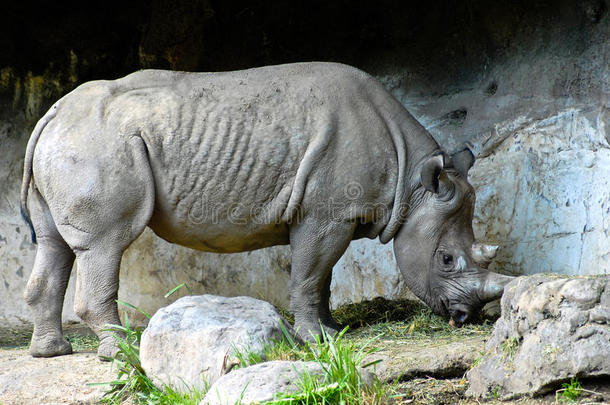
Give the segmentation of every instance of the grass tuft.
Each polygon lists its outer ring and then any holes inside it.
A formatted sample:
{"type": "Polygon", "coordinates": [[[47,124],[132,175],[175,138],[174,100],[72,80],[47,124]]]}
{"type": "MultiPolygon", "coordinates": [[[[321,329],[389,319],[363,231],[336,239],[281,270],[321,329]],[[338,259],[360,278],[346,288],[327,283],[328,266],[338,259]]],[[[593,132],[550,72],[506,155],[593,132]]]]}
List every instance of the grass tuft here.
{"type": "Polygon", "coordinates": [[[350,334],[352,338],[367,338],[373,336],[379,336],[385,340],[392,339],[449,339],[477,335],[488,335],[493,328],[493,323],[487,319],[481,323],[470,323],[457,328],[449,325],[448,320],[434,313],[430,308],[418,302],[405,300],[393,302],[380,298],[369,302],[351,305],[347,308],[339,308],[334,314],[337,319],[356,319],[362,315],[364,327],[360,327],[350,334]],[[347,314],[339,311],[348,311],[347,314]]]}
{"type": "Polygon", "coordinates": [[[506,340],[502,341],[500,346],[503,354],[504,358],[512,361],[519,348],[520,342],[519,338],[513,336],[506,339],[506,340]]]}
{"type": "Polygon", "coordinates": [[[139,399],[147,397],[155,397],[159,395],[159,390],[146,375],[141,365],[140,361],[139,352],[142,332],[142,328],[136,327],[132,328],[127,314],[125,311],[125,326],[119,325],[108,325],[106,330],[112,332],[118,347],[118,351],[112,360],[112,364],[117,370],[117,379],[106,383],[97,383],[94,385],[109,385],[110,389],[105,394],[101,402],[108,403],[120,403],[130,396],[133,396],[137,403],[139,399]]]}
{"type": "Polygon", "coordinates": [[[66,339],[71,343],[74,352],[87,351],[97,351],[99,344],[99,340],[96,335],[90,334],[85,335],[77,333],[74,333],[66,335],[66,339]]]}
{"type": "Polygon", "coordinates": [[[363,364],[365,356],[376,350],[368,348],[373,339],[363,344],[358,344],[345,338],[347,327],[334,337],[322,330],[322,336],[314,336],[314,342],[305,344],[302,348],[288,345],[291,349],[290,355],[298,357],[294,360],[317,362],[324,371],[324,375],[321,379],[306,372],[301,374],[296,384],[299,389],[297,393],[279,394],[276,399],[268,404],[308,405],[327,404],[377,404],[384,403],[389,397],[389,387],[382,384],[375,378],[366,378],[362,370],[378,362],[363,364]]]}
{"type": "Polygon", "coordinates": [[[577,378],[572,378],[569,383],[567,382],[562,384],[562,389],[556,391],[556,402],[560,401],[563,402],[574,402],[582,395],[583,391],[582,386],[580,382],[577,378]]]}
{"type": "MultiPolygon", "coordinates": [[[[140,345],[143,329],[139,327],[132,327],[128,316],[125,312],[125,325],[109,325],[106,330],[111,331],[118,347],[118,351],[112,361],[117,370],[117,378],[111,382],[89,384],[93,385],[106,385],[111,386],[102,399],[101,403],[119,404],[130,398],[137,404],[156,404],[165,405],[174,404],[195,405],[200,403],[206,393],[192,389],[187,392],[178,392],[166,385],[161,389],[154,384],[146,375],[140,361],[140,345]]],[[[119,302],[119,304],[139,311],[149,318],[149,314],[130,304],[119,302]]]]}
{"type": "Polygon", "coordinates": [[[379,297],[372,300],[353,304],[348,304],[340,307],[333,311],[333,316],[338,323],[344,325],[349,326],[351,330],[379,323],[388,323],[398,321],[403,321],[413,316],[420,311],[423,305],[415,301],[409,300],[400,300],[392,301],[379,297]]]}
{"type": "Polygon", "coordinates": [[[335,336],[331,336],[323,330],[322,336],[314,336],[314,342],[309,342],[302,345],[298,345],[282,323],[283,337],[263,347],[262,353],[235,348],[231,351],[238,363],[237,367],[245,367],[265,361],[279,360],[300,361],[313,361],[318,363],[324,371],[323,379],[305,372],[300,377],[295,383],[299,389],[297,393],[279,394],[276,400],[270,402],[270,404],[287,404],[291,405],[304,404],[312,405],[319,404],[349,403],[354,404],[379,404],[388,398],[391,386],[384,386],[375,378],[365,378],[363,370],[377,363],[377,361],[364,364],[365,356],[376,351],[372,346],[377,337],[371,338],[364,342],[360,343],[347,339],[346,334],[348,327],[335,336]]]}

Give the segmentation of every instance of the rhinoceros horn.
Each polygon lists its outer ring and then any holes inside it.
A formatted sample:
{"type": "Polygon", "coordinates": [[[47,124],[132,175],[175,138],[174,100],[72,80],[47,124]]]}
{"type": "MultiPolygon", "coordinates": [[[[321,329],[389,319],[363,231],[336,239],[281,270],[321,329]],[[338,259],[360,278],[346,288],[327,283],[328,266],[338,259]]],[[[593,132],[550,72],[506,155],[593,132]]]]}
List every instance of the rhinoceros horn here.
{"type": "Polygon", "coordinates": [[[451,160],[454,167],[462,176],[464,179],[468,179],[468,172],[473,165],[475,161],[475,157],[471,150],[467,146],[462,150],[452,155],[451,156],[451,160]]]}
{"type": "Polygon", "coordinates": [[[505,286],[511,281],[516,278],[515,277],[504,275],[497,273],[492,272],[488,272],[487,276],[482,286],[479,296],[482,302],[487,302],[492,301],[501,297],[503,293],[505,286]]]}
{"type": "Polygon", "coordinates": [[[487,268],[488,266],[496,255],[499,246],[492,245],[488,245],[480,243],[474,243],[471,249],[471,254],[473,259],[480,267],[487,268]]]}

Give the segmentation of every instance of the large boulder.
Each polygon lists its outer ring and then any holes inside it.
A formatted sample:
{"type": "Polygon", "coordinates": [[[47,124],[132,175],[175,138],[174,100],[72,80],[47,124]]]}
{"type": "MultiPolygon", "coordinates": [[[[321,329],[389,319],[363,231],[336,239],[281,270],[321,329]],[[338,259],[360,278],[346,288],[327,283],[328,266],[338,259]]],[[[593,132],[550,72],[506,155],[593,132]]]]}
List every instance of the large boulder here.
{"type": "Polygon", "coordinates": [[[484,397],[492,393],[506,399],[526,394],[533,395],[550,391],[560,383],[575,377],[580,378],[610,376],[610,276],[566,277],[545,275],[517,278],[506,287],[502,301],[502,316],[496,323],[491,337],[486,346],[486,354],[467,375],[470,385],[466,394],[477,397],[484,397]]]}
{"type": "Polygon", "coordinates": [[[151,319],[142,336],[140,352],[141,363],[148,376],[159,386],[166,384],[179,391],[185,391],[191,388],[203,389],[206,384],[212,384],[230,369],[230,362],[236,350],[263,355],[263,347],[274,340],[282,338],[281,321],[289,329],[289,324],[285,322],[273,306],[266,302],[248,297],[239,297],[229,298],[211,295],[183,297],[172,304],[159,310],[151,319]]]}
{"type": "Polygon", "coordinates": [[[319,382],[324,382],[325,372],[321,365],[317,362],[271,361],[232,371],[219,379],[212,385],[202,403],[204,405],[219,405],[243,403],[243,404],[260,403],[274,399],[279,393],[290,394],[300,391],[298,383],[303,374],[307,374],[319,382]]]}

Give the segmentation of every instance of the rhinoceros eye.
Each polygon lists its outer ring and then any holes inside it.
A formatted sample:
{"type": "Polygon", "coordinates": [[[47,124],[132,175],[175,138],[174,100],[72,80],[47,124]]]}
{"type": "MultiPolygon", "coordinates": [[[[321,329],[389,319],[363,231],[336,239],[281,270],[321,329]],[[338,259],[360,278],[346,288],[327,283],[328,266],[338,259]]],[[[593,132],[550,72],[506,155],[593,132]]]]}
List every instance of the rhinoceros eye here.
{"type": "Polygon", "coordinates": [[[445,270],[453,269],[454,265],[454,256],[449,253],[445,251],[438,251],[437,254],[437,259],[441,267],[445,268],[445,270]]]}
{"type": "Polygon", "coordinates": [[[454,260],[452,255],[446,253],[442,255],[442,260],[443,264],[448,266],[453,264],[454,260]]]}

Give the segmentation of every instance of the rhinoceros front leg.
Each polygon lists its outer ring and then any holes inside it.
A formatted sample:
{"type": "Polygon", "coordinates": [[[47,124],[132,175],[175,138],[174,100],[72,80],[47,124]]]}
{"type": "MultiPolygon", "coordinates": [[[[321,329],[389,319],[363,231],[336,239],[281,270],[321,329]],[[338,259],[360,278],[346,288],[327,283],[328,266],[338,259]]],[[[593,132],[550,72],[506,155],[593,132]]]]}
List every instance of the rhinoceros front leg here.
{"type": "Polygon", "coordinates": [[[343,327],[338,323],[335,320],[332,316],[330,308],[330,298],[332,275],[332,270],[328,275],[324,284],[321,295],[321,302],[319,310],[321,323],[328,328],[334,330],[340,331],[343,327]]]}
{"type": "Polygon", "coordinates": [[[290,235],[290,242],[292,254],[291,287],[290,285],[291,310],[295,317],[295,327],[299,336],[305,340],[313,341],[313,335],[319,335],[321,331],[320,322],[330,334],[337,332],[335,322],[330,322],[331,318],[328,309],[329,288],[332,268],[347,248],[353,236],[355,224],[351,223],[318,220],[310,218],[306,218],[291,226],[290,235]]]}

